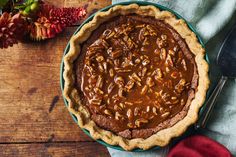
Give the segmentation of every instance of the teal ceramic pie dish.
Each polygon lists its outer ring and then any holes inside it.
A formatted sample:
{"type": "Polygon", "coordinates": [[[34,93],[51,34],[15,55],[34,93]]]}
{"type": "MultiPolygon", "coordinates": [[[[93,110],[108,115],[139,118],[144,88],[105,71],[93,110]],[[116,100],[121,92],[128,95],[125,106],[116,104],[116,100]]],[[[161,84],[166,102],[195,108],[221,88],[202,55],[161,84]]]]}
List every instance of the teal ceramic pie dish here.
{"type": "MultiPolygon", "coordinates": [[[[165,7],[158,4],[147,2],[133,1],[131,2],[125,2],[114,4],[100,10],[101,11],[106,11],[112,7],[116,5],[128,5],[132,3],[136,3],[136,4],[144,6],[147,5],[152,5],[160,9],[161,10],[166,10],[172,13],[179,19],[183,19],[187,24],[191,31],[193,31],[196,35],[200,44],[204,47],[204,44],[200,37],[194,28],[182,17],[171,9],[165,7]]],[[[60,83],[61,89],[63,92],[64,88],[64,79],[63,77],[64,63],[62,59],[60,70],[60,83]]],[[[115,146],[108,144],[105,142],[101,140],[95,140],[99,143],[107,147],[108,147],[119,150],[124,150],[123,148],[119,146],[115,146]]],[[[74,34],[75,34],[80,30],[82,26],[92,20],[95,14],[93,14],[82,23],[75,32],[74,34]]],[[[70,48],[70,44],[68,43],[65,49],[63,57],[67,54],[70,48]]],[[[84,133],[91,137],[92,138],[88,130],[84,129],[82,129],[84,133]]],[[[139,152],[144,151],[146,150],[140,149],[134,149],[131,151],[135,152],[139,152]]],[[[72,117],[74,121],[78,124],[78,123],[77,119],[75,115],[71,114],[72,117]]],[[[192,131],[192,129],[188,129],[185,134],[186,135],[190,134],[192,131]]],[[[66,99],[63,97],[65,105],[68,107],[68,103],[66,99]]],[[[150,149],[149,150],[157,149],[162,148],[157,146],[150,149]]],[[[180,136],[179,138],[176,138],[172,140],[175,141],[181,138],[180,136]]],[[[206,59],[208,62],[208,59],[206,55],[206,59]]],[[[201,108],[204,108],[204,104],[203,107],[201,108]]],[[[200,113],[198,114],[201,114],[201,110],[200,113]]],[[[184,136],[183,134],[182,138],[184,136]]]]}

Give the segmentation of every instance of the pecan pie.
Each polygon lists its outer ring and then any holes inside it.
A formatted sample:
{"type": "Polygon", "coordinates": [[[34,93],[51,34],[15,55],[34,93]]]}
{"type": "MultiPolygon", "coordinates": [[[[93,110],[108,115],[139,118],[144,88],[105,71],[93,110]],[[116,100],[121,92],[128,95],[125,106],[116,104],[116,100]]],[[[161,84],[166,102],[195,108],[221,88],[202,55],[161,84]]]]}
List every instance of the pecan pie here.
{"type": "Polygon", "coordinates": [[[161,11],[153,6],[140,6],[136,4],[132,4],[124,6],[117,5],[105,12],[99,12],[94,16],[93,20],[84,25],[72,38],[70,42],[70,50],[64,59],[65,66],[64,73],[65,85],[64,94],[69,104],[69,110],[77,117],[79,126],[88,130],[93,138],[97,139],[101,139],[110,144],[115,145],[119,145],[127,150],[138,148],[147,149],[153,146],[164,146],[169,143],[171,138],[181,135],[187,128],[187,127],[195,122],[198,116],[198,112],[204,101],[209,82],[208,75],[208,66],[204,58],[204,50],[197,40],[196,36],[187,26],[183,20],[177,19],[174,15],[167,11],[161,11]]]}

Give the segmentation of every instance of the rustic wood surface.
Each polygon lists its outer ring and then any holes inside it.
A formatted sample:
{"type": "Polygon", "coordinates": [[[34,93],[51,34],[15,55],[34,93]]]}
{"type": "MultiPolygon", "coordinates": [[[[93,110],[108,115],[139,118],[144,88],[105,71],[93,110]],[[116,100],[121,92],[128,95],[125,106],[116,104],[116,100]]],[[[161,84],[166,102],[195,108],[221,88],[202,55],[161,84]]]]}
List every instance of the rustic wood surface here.
{"type": "MultiPolygon", "coordinates": [[[[0,49],[0,157],[25,157],[29,156],[36,157],[55,157],[92,156],[109,156],[106,148],[91,139],[81,131],[72,119],[63,102],[60,86],[60,65],[64,48],[77,26],[66,29],[63,33],[53,39],[41,42],[34,42],[30,41],[16,45],[11,48],[5,49],[0,49]]],[[[82,0],[50,0],[50,2],[58,6],[85,6],[89,14],[93,13],[99,9],[111,4],[110,0],[82,0]]]]}

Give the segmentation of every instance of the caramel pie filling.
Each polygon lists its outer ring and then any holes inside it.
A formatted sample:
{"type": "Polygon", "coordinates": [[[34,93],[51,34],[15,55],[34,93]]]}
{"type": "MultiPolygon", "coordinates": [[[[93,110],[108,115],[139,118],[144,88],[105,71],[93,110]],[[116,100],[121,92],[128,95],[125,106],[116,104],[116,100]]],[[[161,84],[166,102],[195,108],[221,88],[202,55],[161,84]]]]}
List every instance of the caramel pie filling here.
{"type": "Polygon", "coordinates": [[[76,76],[76,84],[78,91],[80,91],[83,99],[83,103],[87,106],[92,118],[98,126],[115,133],[126,138],[146,138],[158,131],[173,125],[186,116],[191,101],[194,97],[198,82],[198,75],[194,56],[181,36],[169,25],[163,21],[148,17],[143,17],[136,15],[117,16],[116,17],[102,24],[95,30],[87,41],[82,44],[82,51],[75,64],[76,76]]]}

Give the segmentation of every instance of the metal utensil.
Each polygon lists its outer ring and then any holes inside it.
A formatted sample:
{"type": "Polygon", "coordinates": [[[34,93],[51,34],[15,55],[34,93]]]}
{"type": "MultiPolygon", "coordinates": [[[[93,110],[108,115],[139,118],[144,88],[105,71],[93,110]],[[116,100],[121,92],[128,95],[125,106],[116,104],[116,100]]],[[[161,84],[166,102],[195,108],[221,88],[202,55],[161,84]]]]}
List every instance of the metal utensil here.
{"type": "Polygon", "coordinates": [[[219,66],[221,70],[222,74],[221,78],[218,83],[214,90],[209,98],[206,103],[206,107],[204,110],[202,115],[199,119],[195,125],[195,126],[196,129],[201,128],[205,128],[207,120],[209,119],[210,115],[220,93],[224,86],[224,85],[228,79],[229,78],[235,78],[236,76],[236,25],[230,32],[225,39],[220,49],[219,53],[217,57],[217,63],[219,66]]]}

